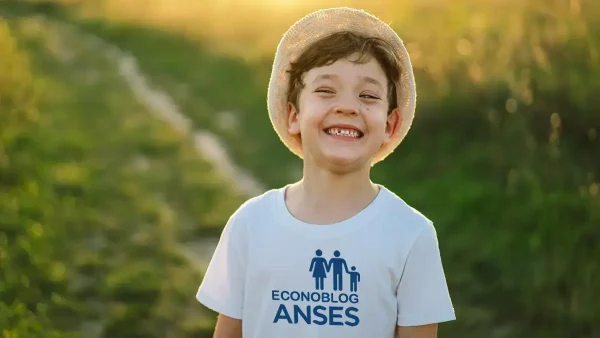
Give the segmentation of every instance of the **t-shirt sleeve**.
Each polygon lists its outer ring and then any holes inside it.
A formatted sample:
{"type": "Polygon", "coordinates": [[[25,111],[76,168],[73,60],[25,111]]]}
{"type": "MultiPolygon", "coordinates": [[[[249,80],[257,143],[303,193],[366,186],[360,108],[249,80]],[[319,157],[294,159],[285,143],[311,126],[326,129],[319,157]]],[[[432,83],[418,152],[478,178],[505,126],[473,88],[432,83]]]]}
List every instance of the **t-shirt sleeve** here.
{"type": "Polygon", "coordinates": [[[456,319],[443,269],[437,235],[432,223],[428,222],[426,226],[421,230],[408,254],[403,273],[397,289],[397,299],[398,311],[397,326],[416,326],[444,322],[456,319]]]}
{"type": "Polygon", "coordinates": [[[205,306],[214,311],[236,319],[242,319],[244,292],[246,269],[246,224],[239,210],[231,216],[224,228],[216,248],[203,279],[196,294],[196,299],[205,306]]]}

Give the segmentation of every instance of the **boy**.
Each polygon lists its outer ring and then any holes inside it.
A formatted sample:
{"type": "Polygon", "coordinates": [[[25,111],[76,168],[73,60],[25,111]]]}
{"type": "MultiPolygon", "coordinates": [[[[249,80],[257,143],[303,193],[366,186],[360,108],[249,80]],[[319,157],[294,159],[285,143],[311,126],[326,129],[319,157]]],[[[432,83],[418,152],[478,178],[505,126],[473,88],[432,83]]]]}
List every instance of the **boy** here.
{"type": "Polygon", "coordinates": [[[315,12],[295,23],[284,36],[277,49],[268,94],[268,107],[272,124],[285,145],[303,159],[303,177],[299,182],[269,191],[244,203],[231,217],[224,229],[217,248],[196,296],[201,303],[219,313],[214,336],[218,338],[309,338],[313,337],[342,338],[431,338],[437,336],[437,323],[454,320],[455,316],[445,279],[435,230],[431,222],[384,187],[370,181],[370,167],[390,154],[406,135],[413,119],[416,96],[411,64],[402,42],[389,26],[366,12],[347,8],[335,8],[315,12]]]}

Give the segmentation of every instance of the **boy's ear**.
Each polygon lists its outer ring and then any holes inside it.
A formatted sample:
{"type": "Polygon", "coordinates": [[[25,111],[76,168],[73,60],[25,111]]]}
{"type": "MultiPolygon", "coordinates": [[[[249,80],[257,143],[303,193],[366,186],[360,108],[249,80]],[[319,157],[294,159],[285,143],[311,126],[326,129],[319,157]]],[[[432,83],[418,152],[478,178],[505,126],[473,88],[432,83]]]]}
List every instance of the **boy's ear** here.
{"type": "Polygon", "coordinates": [[[401,112],[399,108],[395,108],[387,117],[385,133],[384,144],[389,143],[393,135],[398,132],[399,128],[403,122],[402,119],[401,112]]]}
{"type": "Polygon", "coordinates": [[[293,103],[288,103],[286,107],[288,119],[288,131],[291,135],[296,136],[300,134],[300,126],[298,116],[298,111],[293,103]]]}

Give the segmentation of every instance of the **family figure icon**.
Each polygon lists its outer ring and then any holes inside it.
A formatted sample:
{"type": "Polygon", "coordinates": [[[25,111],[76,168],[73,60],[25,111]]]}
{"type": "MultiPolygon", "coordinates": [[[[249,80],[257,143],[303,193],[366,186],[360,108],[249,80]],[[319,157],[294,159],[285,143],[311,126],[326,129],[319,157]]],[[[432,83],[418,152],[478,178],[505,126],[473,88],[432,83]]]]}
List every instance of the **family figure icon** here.
{"type": "Polygon", "coordinates": [[[312,276],[315,280],[315,286],[317,290],[324,290],[324,281],[332,271],[333,275],[333,291],[343,291],[343,276],[345,272],[349,275],[350,283],[350,292],[357,292],[358,283],[360,282],[360,274],[356,271],[356,267],[352,266],[349,270],[345,259],[339,257],[341,254],[339,250],[334,251],[334,257],[329,260],[321,256],[323,255],[322,250],[316,250],[316,257],[313,258],[310,265],[309,272],[312,272],[312,276]]]}

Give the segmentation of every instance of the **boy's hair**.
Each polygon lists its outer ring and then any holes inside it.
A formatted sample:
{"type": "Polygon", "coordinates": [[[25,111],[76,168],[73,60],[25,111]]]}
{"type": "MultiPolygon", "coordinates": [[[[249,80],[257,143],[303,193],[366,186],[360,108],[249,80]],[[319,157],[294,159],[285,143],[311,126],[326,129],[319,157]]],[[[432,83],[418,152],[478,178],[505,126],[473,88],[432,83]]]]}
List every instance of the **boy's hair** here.
{"type": "Polygon", "coordinates": [[[331,34],[319,40],[310,46],[300,55],[296,61],[291,63],[291,68],[286,72],[290,73],[287,100],[297,106],[297,101],[300,93],[304,86],[302,79],[303,74],[313,68],[319,67],[331,64],[340,59],[348,57],[354,53],[358,53],[358,58],[352,61],[358,64],[367,63],[373,56],[384,71],[388,80],[387,89],[389,107],[388,114],[397,107],[396,86],[401,74],[400,61],[389,44],[383,40],[375,37],[365,37],[352,32],[343,31],[331,34]]]}

